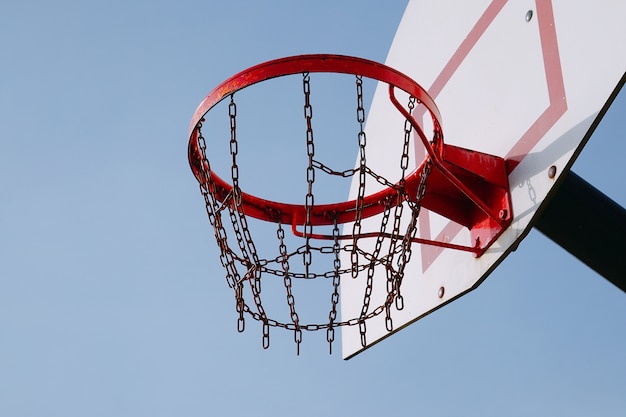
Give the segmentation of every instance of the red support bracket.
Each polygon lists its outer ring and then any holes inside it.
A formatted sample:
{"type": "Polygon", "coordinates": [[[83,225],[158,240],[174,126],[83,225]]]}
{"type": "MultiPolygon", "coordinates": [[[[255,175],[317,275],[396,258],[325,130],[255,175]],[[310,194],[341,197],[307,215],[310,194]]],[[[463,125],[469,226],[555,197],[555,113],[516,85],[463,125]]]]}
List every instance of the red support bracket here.
{"type": "Polygon", "coordinates": [[[470,251],[477,256],[481,256],[512,222],[511,199],[505,160],[502,158],[450,145],[443,144],[441,155],[427,179],[427,192],[422,201],[422,207],[441,215],[469,229],[472,245],[463,249],[455,245],[449,245],[444,242],[420,241],[424,243],[470,251]]]}

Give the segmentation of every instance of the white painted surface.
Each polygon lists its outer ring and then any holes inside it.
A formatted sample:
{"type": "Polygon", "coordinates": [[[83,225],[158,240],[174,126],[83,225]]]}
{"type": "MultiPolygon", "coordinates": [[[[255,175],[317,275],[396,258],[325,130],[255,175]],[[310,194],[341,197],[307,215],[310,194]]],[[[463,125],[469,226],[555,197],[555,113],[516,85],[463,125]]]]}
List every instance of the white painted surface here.
{"type": "MultiPolygon", "coordinates": [[[[405,309],[392,311],[394,332],[478,285],[513,248],[532,226],[532,220],[560,176],[567,170],[582,147],[587,133],[626,70],[626,55],[621,50],[626,41],[626,29],[622,21],[626,13],[626,3],[605,1],[583,6],[580,2],[552,0],[554,22],[532,1],[487,1],[455,2],[416,0],[409,3],[385,63],[411,76],[431,93],[438,77],[484,13],[489,16],[489,24],[439,90],[432,94],[442,114],[445,142],[507,158],[515,144],[523,138],[534,123],[539,123],[537,143],[523,152],[527,154],[509,176],[513,206],[514,223],[483,256],[477,259],[467,252],[445,250],[424,270],[421,247],[417,244],[402,285],[405,309]],[[541,34],[556,33],[557,45],[544,39],[543,48],[548,50],[550,64],[545,65],[541,34]],[[565,97],[549,97],[548,88],[558,89],[559,79],[563,82],[565,97]],[[546,173],[551,165],[557,166],[557,177],[551,180],[546,173]],[[440,287],[445,287],[445,295],[440,300],[438,293],[440,287]],[[553,109],[564,103],[568,106],[562,112],[553,109]],[[528,10],[533,10],[532,20],[525,21],[528,10]],[[554,62],[560,63],[560,70],[554,67],[554,62]]],[[[367,146],[368,164],[379,172],[388,174],[397,166],[401,148],[403,119],[388,105],[387,86],[379,86],[368,114],[367,129],[374,138],[388,131],[384,141],[370,141],[367,146]]],[[[365,278],[361,276],[357,279],[344,279],[341,286],[342,320],[358,317],[362,307],[365,278]]],[[[343,357],[348,358],[363,350],[358,326],[342,328],[343,357]]],[[[388,335],[383,314],[367,322],[367,343],[368,347],[388,335]]],[[[382,304],[386,295],[385,274],[382,269],[375,274],[371,308],[382,304]]],[[[423,222],[427,220],[434,238],[449,222],[435,214],[424,211],[419,235],[426,233],[423,222]]],[[[363,230],[378,229],[381,218],[375,217],[363,222],[363,230]]],[[[454,242],[469,245],[469,233],[465,230],[452,237],[454,242]]],[[[351,198],[355,197],[357,184],[352,183],[351,198]]],[[[341,261],[349,264],[349,253],[341,261]]],[[[541,1],[541,7],[551,3],[541,1]]]]}

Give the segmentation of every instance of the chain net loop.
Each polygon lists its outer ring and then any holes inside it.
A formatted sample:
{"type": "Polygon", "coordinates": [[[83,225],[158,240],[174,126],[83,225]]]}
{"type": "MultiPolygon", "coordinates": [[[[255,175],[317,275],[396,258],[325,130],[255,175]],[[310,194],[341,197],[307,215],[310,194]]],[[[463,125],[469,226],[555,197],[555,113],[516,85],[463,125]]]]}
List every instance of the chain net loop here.
{"type": "MultiPolygon", "coordinates": [[[[404,307],[401,288],[405,268],[411,257],[421,200],[426,192],[426,181],[431,169],[430,160],[424,163],[416,196],[410,196],[405,187],[405,178],[408,173],[413,132],[413,125],[406,119],[404,126],[404,140],[399,161],[401,181],[393,181],[375,172],[367,165],[366,150],[365,112],[362,76],[356,75],[356,110],[358,157],[355,169],[336,171],[315,158],[311,78],[309,72],[303,72],[302,77],[307,164],[306,169],[307,190],[304,199],[305,216],[303,224],[302,244],[294,248],[289,247],[280,213],[275,213],[277,251],[274,257],[261,256],[254,243],[242,197],[239,181],[237,122],[237,106],[233,93],[229,96],[228,115],[230,126],[230,145],[232,190],[225,196],[219,195],[218,187],[211,173],[211,166],[207,154],[207,145],[202,133],[202,119],[196,126],[198,145],[201,154],[199,183],[210,224],[213,228],[220,255],[220,262],[225,271],[227,284],[233,290],[237,315],[237,331],[244,332],[247,318],[261,322],[263,349],[270,346],[270,328],[275,327],[292,331],[298,355],[304,332],[324,330],[331,354],[337,328],[343,326],[358,326],[362,345],[366,347],[367,321],[382,314],[388,331],[393,331],[392,306],[399,310],[404,307]],[[351,234],[341,236],[337,213],[329,213],[332,233],[326,240],[316,239],[311,214],[315,207],[314,188],[316,173],[349,178],[356,176],[357,191],[352,226],[347,225],[344,231],[351,227],[351,234]],[[294,280],[328,279],[331,295],[327,321],[319,323],[303,323],[297,309],[294,280]],[[362,217],[367,178],[395,191],[384,200],[378,231],[366,235],[363,231],[362,217]],[[338,318],[341,278],[365,280],[362,307],[358,316],[342,320],[338,318]],[[266,313],[262,296],[262,281],[273,278],[281,279],[286,299],[287,319],[276,319],[266,313]],[[382,302],[372,305],[375,273],[379,269],[385,271],[386,296],[382,302]],[[323,258],[328,259],[328,268],[314,269],[313,257],[316,261],[323,258]],[[300,257],[303,269],[292,268],[300,257]],[[374,242],[373,246],[361,244],[367,238],[374,242]],[[342,266],[342,259],[349,261],[342,266]]],[[[411,96],[406,107],[409,115],[420,102],[411,96]]]]}

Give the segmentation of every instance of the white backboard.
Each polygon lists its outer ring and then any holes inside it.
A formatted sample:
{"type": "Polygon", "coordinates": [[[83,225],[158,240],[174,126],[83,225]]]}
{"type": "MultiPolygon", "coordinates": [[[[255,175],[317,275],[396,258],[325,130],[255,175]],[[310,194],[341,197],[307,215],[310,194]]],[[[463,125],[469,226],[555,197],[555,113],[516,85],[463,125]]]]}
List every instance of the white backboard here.
{"type": "MultiPolygon", "coordinates": [[[[585,2],[566,0],[480,0],[467,1],[415,0],[409,2],[385,64],[404,72],[425,87],[440,108],[446,143],[502,157],[507,160],[514,222],[480,258],[470,253],[416,244],[402,284],[404,309],[392,311],[393,331],[387,331],[384,314],[368,320],[365,347],[358,326],[344,327],[342,331],[343,358],[348,358],[478,286],[515,247],[531,228],[535,217],[588,139],[623,79],[626,68],[626,26],[622,23],[626,12],[626,2],[609,1],[585,2]],[[556,167],[555,175],[549,175],[550,167],[556,167]]],[[[468,230],[440,216],[422,209],[417,233],[419,237],[470,245],[468,230]]],[[[385,104],[389,101],[386,86],[379,86],[367,117],[367,130],[384,132],[391,126],[402,126],[403,117],[385,104]]],[[[341,308],[344,319],[359,317],[363,304],[365,281],[361,276],[356,279],[344,279],[341,284],[341,308]]],[[[391,150],[404,138],[390,134],[386,141],[367,143],[368,163],[381,171],[397,163],[398,155],[391,150]]],[[[384,269],[374,277],[372,305],[381,305],[386,295],[384,269]]],[[[380,216],[364,220],[368,227],[376,229],[380,216]]],[[[416,145],[414,161],[422,161],[424,149],[416,145]]],[[[349,196],[354,199],[358,185],[354,182],[349,196]]]]}

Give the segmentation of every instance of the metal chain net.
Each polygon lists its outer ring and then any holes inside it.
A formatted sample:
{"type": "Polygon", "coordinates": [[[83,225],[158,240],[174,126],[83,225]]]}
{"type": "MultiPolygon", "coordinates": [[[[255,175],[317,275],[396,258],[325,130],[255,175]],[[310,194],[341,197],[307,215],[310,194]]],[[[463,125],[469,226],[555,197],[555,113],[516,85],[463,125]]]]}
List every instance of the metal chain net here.
{"type": "MultiPolygon", "coordinates": [[[[262,257],[255,246],[242,202],[242,191],[239,184],[237,125],[237,106],[231,94],[229,106],[231,171],[232,191],[224,198],[218,199],[207,154],[206,141],[202,134],[202,121],[197,126],[199,147],[202,159],[200,188],[210,223],[213,228],[228,286],[233,289],[237,314],[237,331],[245,331],[246,318],[250,317],[262,323],[262,346],[266,349],[270,344],[270,327],[276,327],[292,331],[298,355],[304,331],[325,330],[330,353],[335,339],[335,328],[343,326],[358,326],[362,345],[366,345],[367,320],[384,313],[386,330],[393,331],[391,312],[392,305],[401,310],[404,306],[401,288],[405,268],[412,255],[412,240],[415,236],[421,200],[426,192],[426,180],[431,170],[431,163],[427,161],[422,172],[416,196],[410,197],[404,187],[405,177],[408,173],[413,128],[409,121],[405,120],[403,149],[400,157],[401,179],[395,183],[372,171],[367,165],[366,151],[365,112],[363,102],[363,79],[356,75],[358,139],[359,155],[356,169],[337,172],[315,159],[315,150],[310,75],[304,72],[302,80],[308,164],[306,168],[307,192],[304,205],[306,213],[303,237],[304,243],[290,250],[285,239],[285,231],[280,221],[276,222],[277,253],[275,257],[262,257]],[[358,175],[358,188],[354,221],[349,239],[340,239],[339,223],[335,217],[332,227],[332,237],[325,246],[313,237],[311,211],[315,205],[314,190],[316,172],[348,178],[358,175]],[[328,321],[320,323],[301,323],[293,288],[294,280],[308,280],[329,279],[331,287],[328,321]],[[368,176],[396,193],[385,201],[380,224],[373,250],[362,245],[362,210],[368,176]],[[337,317],[341,282],[344,277],[350,279],[366,279],[362,307],[359,316],[340,321],[337,317]],[[262,279],[282,278],[290,320],[277,320],[267,315],[262,300],[262,279]],[[374,281],[374,271],[382,268],[386,273],[386,296],[382,304],[371,306],[374,281]],[[313,268],[313,260],[323,256],[329,257],[331,267],[321,271],[313,268]],[[403,226],[401,220],[405,209],[410,209],[410,220],[403,226]],[[350,265],[342,265],[341,252],[349,253],[350,265]],[[299,257],[304,268],[299,272],[291,266],[299,257]],[[226,225],[230,225],[231,232],[227,233],[226,225]],[[246,299],[246,293],[251,295],[252,300],[246,299]]],[[[411,96],[407,107],[411,113],[418,102],[411,96]]]]}

